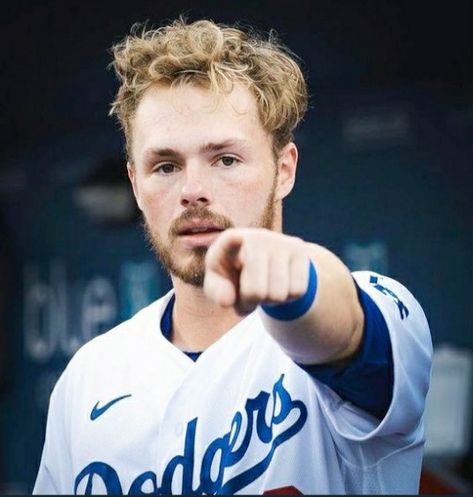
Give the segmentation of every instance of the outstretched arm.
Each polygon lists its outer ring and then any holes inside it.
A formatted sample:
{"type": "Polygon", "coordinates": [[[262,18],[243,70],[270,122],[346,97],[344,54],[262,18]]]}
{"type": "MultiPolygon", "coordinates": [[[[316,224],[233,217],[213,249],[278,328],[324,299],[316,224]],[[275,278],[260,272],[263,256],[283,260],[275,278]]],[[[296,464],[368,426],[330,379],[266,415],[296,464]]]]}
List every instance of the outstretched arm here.
{"type": "Polygon", "coordinates": [[[348,364],[355,355],[361,343],[364,324],[364,315],[358,299],[355,285],[348,269],[333,253],[318,245],[306,242],[298,238],[259,228],[237,228],[227,230],[218,237],[209,249],[206,258],[206,270],[204,290],[209,298],[225,307],[234,306],[242,312],[250,312],[262,304],[259,310],[267,330],[294,361],[300,364],[318,364],[327,363],[348,364]],[[309,283],[309,263],[313,264],[312,286],[316,277],[316,289],[313,301],[309,283]],[[275,308],[289,319],[273,318],[271,303],[279,306],[275,308]],[[305,297],[305,305],[294,306],[293,302],[305,297]]]}

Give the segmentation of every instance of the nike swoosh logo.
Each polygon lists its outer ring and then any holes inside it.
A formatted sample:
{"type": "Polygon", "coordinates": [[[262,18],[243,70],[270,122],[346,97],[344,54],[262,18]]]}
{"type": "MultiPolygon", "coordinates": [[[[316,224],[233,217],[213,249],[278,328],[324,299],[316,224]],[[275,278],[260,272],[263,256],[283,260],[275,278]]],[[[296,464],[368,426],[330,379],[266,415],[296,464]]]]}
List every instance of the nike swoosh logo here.
{"type": "Polygon", "coordinates": [[[110,401],[106,404],[101,407],[99,407],[99,401],[93,408],[90,415],[90,418],[92,421],[96,419],[109,409],[112,406],[116,403],[128,397],[131,397],[131,394],[127,394],[116,398],[110,401]]]}

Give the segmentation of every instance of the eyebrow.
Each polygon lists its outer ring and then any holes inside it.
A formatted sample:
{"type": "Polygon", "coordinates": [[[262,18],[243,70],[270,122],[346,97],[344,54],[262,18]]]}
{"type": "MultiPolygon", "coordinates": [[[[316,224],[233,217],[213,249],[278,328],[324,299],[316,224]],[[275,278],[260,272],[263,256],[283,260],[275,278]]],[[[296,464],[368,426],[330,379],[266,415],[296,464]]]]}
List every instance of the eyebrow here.
{"type": "Polygon", "coordinates": [[[241,139],[229,139],[224,141],[216,143],[210,142],[201,147],[201,152],[206,152],[217,151],[234,146],[243,146],[247,145],[248,141],[241,139]]]}
{"type": "MultiPolygon", "coordinates": [[[[244,147],[248,144],[248,140],[238,139],[229,139],[221,142],[210,142],[204,145],[199,149],[201,153],[206,153],[211,152],[218,151],[234,146],[244,147]]],[[[150,159],[156,157],[171,157],[182,158],[183,154],[171,148],[166,147],[164,148],[150,148],[144,152],[145,159],[150,159]]]]}

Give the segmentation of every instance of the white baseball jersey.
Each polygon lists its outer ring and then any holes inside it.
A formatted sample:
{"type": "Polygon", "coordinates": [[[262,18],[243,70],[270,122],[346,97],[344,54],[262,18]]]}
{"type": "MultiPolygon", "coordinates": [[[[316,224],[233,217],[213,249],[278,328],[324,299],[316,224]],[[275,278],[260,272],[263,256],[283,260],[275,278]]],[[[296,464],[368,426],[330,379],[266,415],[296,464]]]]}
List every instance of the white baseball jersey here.
{"type": "Polygon", "coordinates": [[[428,324],[421,307],[408,290],[394,280],[369,272],[352,273],[360,287],[374,300],[384,316],[390,335],[394,366],[393,398],[387,414],[380,420],[340,398],[335,392],[303,370],[288,357],[264,328],[258,310],[246,317],[193,361],[165,338],[160,331],[160,321],[172,291],[115,328],[84,345],[75,355],[58,381],[51,396],[44,449],[33,493],[100,494],[169,494],[298,493],[321,494],[367,493],[374,494],[417,494],[424,442],[422,415],[429,381],[432,348],[428,324]]]}

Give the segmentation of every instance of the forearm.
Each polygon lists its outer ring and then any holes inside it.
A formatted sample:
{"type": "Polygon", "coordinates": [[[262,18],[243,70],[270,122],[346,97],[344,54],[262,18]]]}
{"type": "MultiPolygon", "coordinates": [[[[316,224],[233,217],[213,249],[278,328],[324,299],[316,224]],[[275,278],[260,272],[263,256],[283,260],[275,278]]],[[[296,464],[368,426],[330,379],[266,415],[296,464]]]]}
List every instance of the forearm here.
{"type": "Polygon", "coordinates": [[[286,321],[272,318],[260,307],[259,312],[267,330],[293,360],[300,364],[316,364],[338,362],[348,363],[355,354],[361,342],[363,330],[364,318],[363,311],[358,300],[356,288],[348,268],[331,252],[317,244],[307,243],[307,254],[313,262],[317,276],[317,289],[314,301],[307,312],[302,316],[296,319],[286,321]]]}

